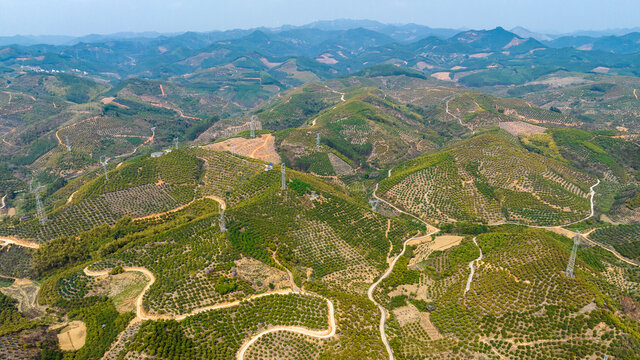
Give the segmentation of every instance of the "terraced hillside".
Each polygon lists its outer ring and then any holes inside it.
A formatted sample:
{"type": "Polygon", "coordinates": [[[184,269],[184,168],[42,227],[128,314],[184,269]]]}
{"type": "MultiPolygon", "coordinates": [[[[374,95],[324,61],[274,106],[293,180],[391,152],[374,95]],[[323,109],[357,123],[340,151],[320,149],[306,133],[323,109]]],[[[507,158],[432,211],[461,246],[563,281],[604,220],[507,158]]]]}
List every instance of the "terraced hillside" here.
{"type": "Polygon", "coordinates": [[[564,114],[578,118],[590,128],[599,130],[618,129],[628,133],[634,133],[640,129],[637,120],[640,115],[640,79],[633,77],[627,77],[604,75],[559,72],[538,80],[519,96],[537,105],[546,108],[553,107],[564,114]]]}
{"type": "Polygon", "coordinates": [[[376,296],[392,310],[387,332],[398,359],[422,358],[426,355],[444,359],[454,359],[463,357],[492,359],[589,358],[600,358],[607,354],[612,357],[630,359],[628,351],[637,347],[637,325],[630,313],[620,312],[616,314],[610,310],[612,304],[624,303],[624,298],[632,277],[632,269],[605,252],[582,247],[578,252],[574,279],[563,274],[570,252],[570,239],[543,230],[499,227],[473,238],[466,237],[459,246],[440,251],[432,251],[430,242],[421,243],[404,257],[405,265],[395,270],[391,277],[383,282],[376,296]],[[620,270],[621,283],[610,276],[620,270]]]}
{"type": "MultiPolygon", "coordinates": [[[[342,187],[296,171],[287,171],[287,190],[280,189],[280,169],[265,171],[262,163],[221,152],[197,149],[193,153],[204,162],[204,172],[197,192],[200,199],[176,211],[148,219],[119,221],[113,228],[100,227],[79,236],[53,240],[40,248],[35,258],[36,268],[43,273],[59,267],[67,268],[48,279],[40,296],[43,302],[65,308],[84,307],[97,296],[95,275],[110,269],[147,269],[153,276],[153,281],[144,293],[138,316],[147,321],[130,334],[130,343],[120,349],[129,356],[166,355],[163,349],[184,343],[188,354],[224,359],[234,359],[240,344],[257,332],[274,326],[297,327],[320,331],[327,328],[327,300],[335,307],[335,324],[341,335],[325,340],[301,337],[302,344],[314,340],[319,355],[349,359],[383,356],[385,350],[379,339],[377,309],[366,299],[366,290],[377,274],[387,267],[387,258],[401,250],[401,241],[420,231],[421,227],[402,217],[390,218],[372,212],[368,206],[348,195],[342,187]],[[168,329],[170,335],[149,342],[149,336],[162,329],[168,329]],[[224,213],[226,231],[222,232],[218,201],[226,205],[224,213]],[[72,256],[64,256],[68,247],[76,249],[72,256]],[[206,339],[225,338],[225,342],[213,342],[206,339]],[[87,260],[92,262],[87,271],[82,269],[87,260]]],[[[125,183],[125,175],[134,168],[141,179],[148,177],[140,161],[134,161],[113,172],[109,182],[98,179],[81,189],[85,197],[105,194],[125,183]]],[[[262,343],[258,342],[247,350],[262,352],[262,343]]]]}
{"type": "Polygon", "coordinates": [[[500,131],[489,131],[459,143],[443,151],[422,156],[395,167],[391,173],[391,177],[382,181],[377,194],[428,221],[445,222],[460,220],[470,220],[494,223],[509,221],[537,225],[557,225],[579,220],[589,214],[590,206],[588,198],[589,187],[597,181],[591,176],[535,153],[529,152],[520,146],[515,139],[500,131]]]}
{"type": "MultiPolygon", "coordinates": [[[[0,235],[13,236],[23,239],[46,241],[62,236],[68,236],[92,229],[95,225],[106,224],[112,225],[119,219],[126,216],[136,218],[167,211],[194,200],[195,188],[201,173],[201,162],[188,150],[175,150],[159,158],[143,157],[109,172],[109,180],[102,175],[80,187],[60,206],[53,209],[48,215],[49,221],[42,225],[35,219],[7,223],[0,225],[0,235]]],[[[66,193],[63,187],[59,192],[66,193]]]]}

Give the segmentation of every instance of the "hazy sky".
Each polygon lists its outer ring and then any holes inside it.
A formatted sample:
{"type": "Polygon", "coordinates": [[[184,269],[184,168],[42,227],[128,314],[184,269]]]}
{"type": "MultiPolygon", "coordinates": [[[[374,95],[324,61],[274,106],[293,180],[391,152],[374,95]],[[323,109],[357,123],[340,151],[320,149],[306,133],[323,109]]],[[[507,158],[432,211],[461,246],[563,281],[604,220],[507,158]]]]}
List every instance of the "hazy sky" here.
{"type": "Polygon", "coordinates": [[[640,27],[640,0],[443,0],[437,1],[421,0],[213,0],[0,0],[0,36],[20,34],[32,34],[83,35],[91,33],[110,33],[128,31],[154,31],[165,32],[204,31],[263,26],[277,26],[285,24],[301,25],[312,21],[342,18],[371,19],[389,23],[416,23],[433,27],[466,28],[490,28],[502,26],[508,29],[520,25],[535,31],[556,32],[566,32],[579,30],[640,27]]]}

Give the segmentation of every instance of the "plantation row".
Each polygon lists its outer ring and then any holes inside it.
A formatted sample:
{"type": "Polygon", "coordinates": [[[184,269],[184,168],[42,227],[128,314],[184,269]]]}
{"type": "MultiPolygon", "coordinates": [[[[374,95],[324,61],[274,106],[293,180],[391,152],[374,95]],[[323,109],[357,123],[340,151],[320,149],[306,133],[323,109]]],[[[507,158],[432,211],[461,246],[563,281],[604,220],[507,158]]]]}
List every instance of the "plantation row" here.
{"type": "Polygon", "coordinates": [[[633,225],[622,225],[610,226],[597,229],[589,235],[589,238],[595,241],[613,246],[619,253],[628,258],[638,260],[640,259],[640,225],[635,224],[633,225]]]}
{"type": "Polygon", "coordinates": [[[193,186],[163,185],[147,184],[118,191],[101,194],[97,197],[83,199],[49,215],[49,221],[42,225],[35,219],[21,222],[14,226],[0,227],[0,235],[15,236],[22,239],[32,239],[44,242],[58,237],[75,235],[91,229],[96,225],[105,224],[112,225],[119,219],[125,216],[136,218],[167,211],[177,207],[182,204],[192,200],[193,196],[193,186]],[[176,194],[175,198],[170,194],[176,194]]]}
{"type": "Polygon", "coordinates": [[[588,214],[589,208],[588,191],[594,180],[589,176],[535,154],[527,152],[498,133],[489,132],[467,140],[450,150],[435,154],[429,154],[399,166],[392,173],[392,177],[381,181],[379,192],[407,210],[431,221],[446,222],[453,220],[470,220],[487,222],[516,221],[534,225],[549,225],[566,223],[578,220],[588,214]]]}
{"type": "Polygon", "coordinates": [[[295,294],[267,296],[243,302],[239,306],[211,311],[189,317],[180,322],[173,321],[145,322],[132,340],[125,348],[130,355],[145,356],[155,356],[166,359],[205,358],[212,359],[235,359],[235,355],[243,341],[260,330],[275,325],[300,326],[318,330],[327,328],[328,311],[326,302],[318,297],[295,294]]]}
{"type": "MultiPolygon", "coordinates": [[[[467,240],[457,247],[431,253],[426,260],[412,262],[400,259],[390,277],[382,282],[376,297],[393,309],[418,312],[411,316],[405,315],[391,319],[387,333],[398,358],[417,359],[429,354],[443,358],[480,357],[498,359],[502,357],[532,359],[567,358],[579,353],[581,358],[601,357],[605,354],[621,354],[628,334],[612,312],[601,307],[602,300],[599,288],[607,292],[615,291],[612,284],[596,282],[586,273],[594,271],[590,264],[598,264],[579,250],[574,279],[566,277],[562,272],[566,267],[571,243],[558,235],[538,230],[520,230],[516,232],[498,232],[479,235],[477,241],[484,254],[483,260],[476,263],[476,270],[469,292],[464,295],[464,288],[469,272],[468,263],[479,255],[476,246],[467,240]],[[396,295],[399,288],[413,284],[417,287],[401,296],[396,295]]],[[[418,252],[408,247],[407,257],[414,257],[418,252]]]]}
{"type": "Polygon", "coordinates": [[[156,281],[145,295],[144,300],[145,308],[156,314],[184,314],[194,309],[214,304],[232,298],[241,298],[255,292],[248,282],[233,275],[234,260],[240,259],[241,255],[230,243],[226,236],[219,232],[217,224],[218,216],[211,216],[140,240],[114,255],[95,264],[92,268],[99,269],[111,268],[118,265],[145,267],[155,275],[156,281]]]}

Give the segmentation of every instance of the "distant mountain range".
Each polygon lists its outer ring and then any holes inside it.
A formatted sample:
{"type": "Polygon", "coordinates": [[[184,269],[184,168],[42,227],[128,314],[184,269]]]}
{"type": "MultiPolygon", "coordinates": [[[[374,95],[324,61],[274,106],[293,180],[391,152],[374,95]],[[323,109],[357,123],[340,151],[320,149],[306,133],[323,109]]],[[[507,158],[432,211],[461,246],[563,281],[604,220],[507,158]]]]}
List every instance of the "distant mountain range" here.
{"type": "Polygon", "coordinates": [[[188,32],[180,34],[124,33],[109,35],[90,35],[79,38],[66,39],[62,37],[12,38],[32,41],[43,40],[66,42],[62,45],[0,45],[0,71],[28,70],[37,71],[68,71],[77,70],[112,80],[133,77],[164,79],[174,76],[184,76],[217,67],[229,66],[253,72],[252,78],[268,76],[278,80],[282,87],[289,77],[306,70],[321,79],[352,74],[374,65],[396,65],[444,80],[456,81],[468,86],[484,86],[521,84],[558,70],[586,72],[596,69],[614,74],[640,76],[640,33],[596,38],[588,36],[549,38],[520,27],[509,32],[501,27],[490,30],[469,30],[437,29],[415,24],[390,25],[368,20],[335,20],[317,22],[303,26],[285,26],[278,28],[244,29],[208,32],[188,32]],[[290,68],[293,60],[296,70],[290,68]]]}
{"type": "MultiPolygon", "coordinates": [[[[319,21],[299,26],[287,25],[272,28],[260,27],[243,30],[237,30],[216,31],[197,33],[205,36],[220,37],[224,38],[226,34],[245,35],[256,30],[275,33],[289,30],[302,29],[313,29],[327,31],[337,31],[361,28],[371,30],[385,34],[397,41],[414,41],[429,36],[434,36],[442,38],[448,38],[466,29],[442,28],[432,28],[427,26],[415,24],[387,24],[372,20],[336,19],[319,21]]],[[[83,42],[97,42],[113,40],[149,39],[161,37],[166,37],[189,33],[162,33],[150,31],[152,32],[121,32],[110,34],[92,34],[81,36],[55,35],[28,35],[0,36],[0,46],[13,45],[73,45],[83,42]]],[[[562,38],[595,38],[627,35],[634,32],[640,32],[640,27],[602,30],[583,30],[567,33],[559,34],[535,32],[520,26],[516,26],[510,31],[524,38],[531,37],[540,41],[550,41],[562,38]]],[[[562,44],[566,42],[558,42],[562,44]]]]}

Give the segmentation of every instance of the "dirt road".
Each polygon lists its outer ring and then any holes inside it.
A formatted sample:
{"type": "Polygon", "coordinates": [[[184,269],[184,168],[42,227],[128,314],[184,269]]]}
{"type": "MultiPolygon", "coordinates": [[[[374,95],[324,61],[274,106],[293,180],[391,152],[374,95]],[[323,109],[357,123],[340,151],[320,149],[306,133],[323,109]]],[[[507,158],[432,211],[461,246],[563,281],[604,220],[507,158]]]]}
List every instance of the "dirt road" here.
{"type": "Polygon", "coordinates": [[[478,244],[477,245],[476,237],[473,237],[472,241],[478,248],[480,252],[480,254],[478,258],[470,262],[469,266],[470,270],[470,272],[466,285],[464,292],[465,295],[469,290],[473,279],[473,278],[475,271],[475,269],[474,264],[479,261],[482,260],[483,256],[482,250],[478,244]]]}
{"type": "Polygon", "coordinates": [[[17,246],[25,247],[34,249],[38,249],[40,246],[40,244],[32,241],[20,239],[13,237],[0,237],[0,242],[3,242],[7,244],[13,244],[17,246]]]}
{"type": "Polygon", "coordinates": [[[373,294],[377,286],[390,275],[399,259],[404,255],[408,243],[416,239],[436,234],[439,230],[413,215],[403,211],[383,199],[379,198],[376,194],[378,187],[377,183],[373,193],[373,197],[400,212],[410,216],[425,224],[428,230],[432,230],[427,234],[410,238],[404,241],[402,251],[395,257],[386,271],[381,275],[379,279],[370,286],[367,292],[369,300],[375,304],[380,311],[381,316],[380,319],[379,328],[381,339],[387,351],[389,360],[394,360],[395,358],[391,347],[388,341],[385,330],[385,326],[387,315],[386,309],[374,299],[373,294]]]}

